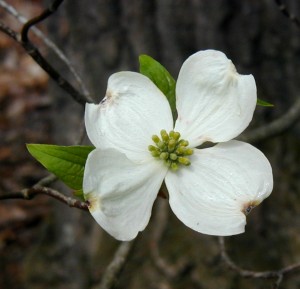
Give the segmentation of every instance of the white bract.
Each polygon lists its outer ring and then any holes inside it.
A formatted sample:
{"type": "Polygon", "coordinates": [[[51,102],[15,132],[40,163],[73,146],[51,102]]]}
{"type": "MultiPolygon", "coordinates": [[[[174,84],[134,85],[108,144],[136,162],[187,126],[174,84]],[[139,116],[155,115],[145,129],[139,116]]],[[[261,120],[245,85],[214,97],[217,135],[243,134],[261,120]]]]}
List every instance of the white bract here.
{"type": "Polygon", "coordinates": [[[174,126],[170,107],[165,95],[146,77],[136,72],[121,72],[113,74],[109,79],[105,99],[98,105],[86,104],[85,121],[88,136],[96,149],[89,154],[86,164],[83,185],[85,197],[90,203],[90,212],[101,227],[118,240],[131,240],[146,227],[149,221],[153,204],[164,180],[168,191],[170,206],[177,217],[187,226],[201,233],[222,236],[238,234],[244,232],[247,213],[271,193],[273,185],[272,168],[263,153],[249,144],[231,139],[239,135],[248,125],[252,118],[257,101],[255,80],[252,75],[239,75],[231,61],[220,51],[206,50],[194,54],[185,61],[178,76],[176,88],[176,104],[178,116],[174,126]],[[208,141],[217,144],[209,148],[201,149],[195,148],[208,141]]]}

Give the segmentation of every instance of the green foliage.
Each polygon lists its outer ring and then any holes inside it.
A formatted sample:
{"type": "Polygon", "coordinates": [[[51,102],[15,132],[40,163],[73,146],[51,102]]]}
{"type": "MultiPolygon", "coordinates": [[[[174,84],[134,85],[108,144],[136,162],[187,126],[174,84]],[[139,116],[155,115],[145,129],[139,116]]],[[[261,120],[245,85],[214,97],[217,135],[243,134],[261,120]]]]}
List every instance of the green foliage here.
{"type": "Polygon", "coordinates": [[[63,146],[40,144],[26,144],[27,148],[31,155],[45,167],[49,171],[56,175],[60,179],[67,185],[71,188],[77,191],[75,195],[82,196],[82,184],[83,180],[84,168],[88,154],[95,148],[91,146],[63,146]]]}
{"type": "Polygon", "coordinates": [[[260,106],[269,107],[273,107],[274,105],[266,101],[262,100],[258,98],[257,99],[257,105],[260,106]]]}
{"type": "Polygon", "coordinates": [[[172,112],[175,120],[177,115],[176,106],[176,99],[175,92],[176,82],[169,72],[164,68],[161,64],[151,57],[147,55],[140,55],[139,57],[140,69],[140,73],[148,77],[164,94],[167,98],[169,102],[172,112]]]}

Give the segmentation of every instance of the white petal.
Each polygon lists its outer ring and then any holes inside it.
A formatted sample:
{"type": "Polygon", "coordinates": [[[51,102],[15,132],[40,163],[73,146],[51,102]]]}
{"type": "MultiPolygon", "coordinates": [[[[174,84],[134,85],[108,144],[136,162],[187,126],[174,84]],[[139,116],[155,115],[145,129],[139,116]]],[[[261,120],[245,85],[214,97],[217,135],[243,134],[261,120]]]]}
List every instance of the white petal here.
{"type": "Polygon", "coordinates": [[[123,154],[113,149],[104,150],[96,149],[89,154],[86,165],[84,174],[83,187],[85,197],[90,203],[90,211],[92,215],[102,228],[118,240],[127,241],[135,238],[139,231],[143,231],[149,221],[153,204],[165,176],[167,168],[163,166],[161,162],[154,159],[150,162],[142,164],[136,164],[132,162],[123,154]]]}
{"type": "Polygon", "coordinates": [[[257,97],[255,80],[252,75],[239,75],[231,61],[222,52],[210,50],[201,51],[189,57],[184,63],[180,71],[176,88],[176,103],[178,114],[178,120],[176,121],[175,130],[180,132],[183,138],[189,140],[191,146],[195,147],[206,141],[215,142],[222,142],[227,141],[239,135],[248,125],[251,121],[256,104],[257,97]]]}
{"type": "Polygon", "coordinates": [[[212,235],[224,236],[238,234],[244,232],[244,228],[246,223],[246,218],[244,212],[259,204],[264,198],[268,197],[272,190],[273,186],[272,168],[263,153],[249,144],[237,141],[229,141],[229,142],[217,145],[211,148],[200,150],[196,149],[194,154],[191,158],[191,166],[186,168],[181,168],[175,173],[169,171],[165,180],[169,193],[171,207],[173,211],[182,222],[189,227],[199,232],[212,235]]]}
{"type": "Polygon", "coordinates": [[[152,134],[158,134],[162,129],[171,130],[173,127],[173,122],[171,110],[168,101],[161,91],[146,77],[138,73],[130,72],[119,72],[111,76],[108,81],[108,86],[105,98],[99,105],[89,104],[86,105],[85,118],[87,133],[92,143],[98,148],[104,149],[109,148],[114,148],[126,154],[128,158],[137,161],[144,161],[148,158],[152,158],[148,150],[148,145],[152,144],[152,134]]]}

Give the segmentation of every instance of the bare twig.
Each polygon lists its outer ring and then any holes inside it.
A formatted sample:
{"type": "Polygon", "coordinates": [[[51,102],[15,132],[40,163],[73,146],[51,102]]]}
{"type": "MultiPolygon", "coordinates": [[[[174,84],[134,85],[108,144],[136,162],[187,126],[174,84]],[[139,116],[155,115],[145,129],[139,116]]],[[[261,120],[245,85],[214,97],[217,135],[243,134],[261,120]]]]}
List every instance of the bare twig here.
{"type": "MultiPolygon", "coordinates": [[[[300,99],[294,103],[292,107],[288,111],[288,112],[278,119],[265,126],[258,128],[239,138],[244,141],[251,142],[258,142],[264,140],[273,136],[279,135],[296,123],[300,118],[300,99]]],[[[280,0],[274,0],[276,4],[282,13],[294,23],[295,23],[298,28],[300,28],[300,22],[298,18],[294,15],[289,12],[285,4],[280,0]]]]}
{"type": "Polygon", "coordinates": [[[156,208],[153,222],[154,222],[155,226],[152,233],[150,243],[151,248],[150,250],[151,256],[155,266],[157,267],[159,271],[163,273],[166,277],[170,279],[175,277],[177,273],[175,269],[175,268],[166,262],[166,261],[160,254],[159,247],[159,243],[165,230],[168,220],[168,214],[167,207],[168,203],[160,200],[158,200],[157,206],[156,208]]]}
{"type": "Polygon", "coordinates": [[[52,183],[56,181],[58,178],[54,175],[53,174],[49,174],[49,175],[43,178],[37,182],[34,186],[48,186],[52,183]]]}
{"type": "Polygon", "coordinates": [[[21,199],[30,200],[36,196],[36,195],[40,195],[42,194],[50,196],[68,205],[68,206],[77,208],[88,211],[88,203],[86,202],[82,202],[77,199],[72,198],[64,195],[56,190],[53,189],[48,187],[44,187],[37,185],[35,187],[29,188],[24,189],[18,192],[3,194],[0,195],[0,200],[15,199],[21,199]]]}
{"type": "Polygon", "coordinates": [[[279,275],[275,283],[273,284],[272,289],[278,289],[283,279],[283,276],[281,275],[279,275]]]}
{"type": "Polygon", "coordinates": [[[42,55],[39,51],[29,40],[24,42],[22,40],[20,35],[11,29],[6,25],[0,21],[0,30],[20,44],[33,59],[41,66],[58,85],[71,95],[74,100],[83,105],[87,102],[91,102],[86,98],[86,96],[82,94],[76,89],[56,71],[48,62],[42,55]]]}
{"type": "Polygon", "coordinates": [[[279,9],[282,13],[284,15],[288,18],[294,23],[295,23],[298,28],[300,28],[300,21],[294,14],[290,13],[286,5],[280,0],[275,0],[275,2],[279,9]]]}
{"type": "MultiPolygon", "coordinates": [[[[75,69],[72,64],[63,52],[41,31],[36,27],[32,27],[31,30],[35,35],[39,37],[40,40],[58,56],[66,65],[70,71],[73,75],[82,92],[86,97],[87,99],[91,101],[91,96],[87,88],[79,75],[75,69]]],[[[0,6],[4,8],[7,12],[15,17],[21,24],[25,24],[29,20],[26,18],[17,11],[13,6],[9,5],[6,1],[0,0],[0,6]]]]}
{"type": "Polygon", "coordinates": [[[300,262],[283,268],[276,271],[261,271],[263,272],[246,270],[242,268],[235,264],[226,251],[224,237],[219,237],[219,241],[221,254],[222,259],[229,268],[239,274],[241,277],[259,279],[277,279],[275,284],[273,288],[279,288],[280,283],[282,282],[283,278],[285,275],[294,273],[300,270],[300,262]]]}
{"type": "Polygon", "coordinates": [[[18,42],[18,37],[17,33],[3,23],[1,21],[0,24],[0,31],[1,31],[13,39],[18,42]]]}
{"type": "Polygon", "coordinates": [[[129,256],[129,254],[136,240],[135,238],[135,240],[128,242],[122,242],[115,253],[113,258],[111,262],[104,273],[99,287],[96,286],[92,289],[108,289],[113,288],[114,285],[121,272],[124,267],[129,256]]]}
{"type": "Polygon", "coordinates": [[[299,120],[300,120],[300,100],[299,98],[292,106],[284,115],[270,123],[266,125],[253,130],[246,134],[239,137],[238,139],[248,142],[258,142],[266,139],[280,134],[284,132],[291,127],[299,120]]]}
{"type": "Polygon", "coordinates": [[[153,230],[150,241],[150,247],[151,247],[150,251],[152,259],[154,264],[161,273],[170,280],[179,277],[183,273],[187,271],[192,268],[190,260],[182,258],[175,264],[170,264],[161,256],[159,248],[159,244],[168,223],[168,203],[164,200],[158,200],[157,205],[155,212],[153,221],[155,225],[154,224],[153,230]]]}
{"type": "Polygon", "coordinates": [[[22,29],[21,34],[21,39],[23,42],[27,42],[29,41],[28,34],[29,31],[31,27],[32,27],[40,22],[41,22],[53,14],[58,8],[62,3],[65,0],[54,0],[50,6],[46,9],[38,16],[31,19],[25,23],[22,29]]]}

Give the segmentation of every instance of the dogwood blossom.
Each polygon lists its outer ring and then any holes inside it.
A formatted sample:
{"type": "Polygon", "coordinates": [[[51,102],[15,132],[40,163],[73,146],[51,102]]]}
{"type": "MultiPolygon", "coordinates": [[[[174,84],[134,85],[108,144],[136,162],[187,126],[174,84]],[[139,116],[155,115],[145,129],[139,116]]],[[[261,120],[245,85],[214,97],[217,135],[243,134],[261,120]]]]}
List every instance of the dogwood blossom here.
{"type": "Polygon", "coordinates": [[[176,105],[178,117],[174,124],[170,107],[166,97],[148,78],[141,74],[127,71],[113,74],[109,79],[106,95],[99,105],[86,104],[85,121],[88,137],[96,148],[88,156],[85,169],[83,187],[85,198],[89,201],[91,214],[104,230],[119,240],[130,240],[136,237],[139,231],[143,231],[149,221],[153,204],[164,181],[168,192],[169,203],[175,215],[187,226],[201,233],[223,236],[244,233],[247,213],[271,193],[273,185],[272,168],[263,153],[249,144],[232,139],[238,136],[248,125],[252,118],[257,101],[255,80],[252,75],[239,75],[231,61],[221,52],[213,50],[205,50],[192,55],[183,64],[178,77],[176,87],[176,105]],[[202,149],[196,148],[207,141],[217,145],[202,149]]]}

